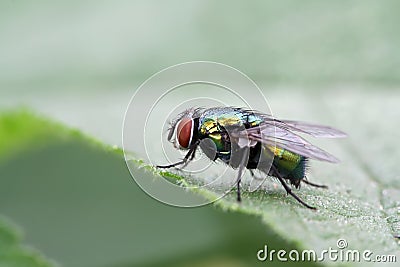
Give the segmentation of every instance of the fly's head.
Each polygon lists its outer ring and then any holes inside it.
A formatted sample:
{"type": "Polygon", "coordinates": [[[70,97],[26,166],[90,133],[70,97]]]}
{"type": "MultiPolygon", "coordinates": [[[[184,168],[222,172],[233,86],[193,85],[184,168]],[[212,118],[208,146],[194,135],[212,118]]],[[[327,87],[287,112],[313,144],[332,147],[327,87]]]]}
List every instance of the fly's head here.
{"type": "Polygon", "coordinates": [[[191,145],[197,142],[197,136],[195,132],[197,130],[195,126],[196,122],[194,121],[198,120],[198,116],[195,117],[197,109],[189,109],[178,115],[172,122],[171,122],[168,135],[168,140],[173,143],[175,148],[183,150],[189,149],[191,145]]]}

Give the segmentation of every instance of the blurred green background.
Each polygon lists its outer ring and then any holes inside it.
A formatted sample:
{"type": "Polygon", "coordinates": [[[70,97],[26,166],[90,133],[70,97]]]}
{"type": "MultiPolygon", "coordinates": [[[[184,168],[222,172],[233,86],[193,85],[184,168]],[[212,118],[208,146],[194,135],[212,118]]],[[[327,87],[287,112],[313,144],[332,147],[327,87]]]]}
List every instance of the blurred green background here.
{"type": "MultiPolygon", "coordinates": [[[[352,187],[359,200],[371,202],[374,211],[387,208],[385,215],[376,215],[385,222],[387,215],[391,221],[384,235],[400,233],[399,205],[398,146],[390,144],[400,132],[395,126],[399,117],[400,85],[400,30],[400,1],[217,1],[4,1],[0,5],[0,214],[21,227],[25,237],[23,242],[39,250],[44,256],[64,266],[248,266],[256,263],[255,252],[271,239],[276,247],[290,248],[299,246],[297,237],[279,236],[278,226],[267,228],[257,216],[222,211],[212,206],[195,209],[182,209],[165,206],[144,194],[131,179],[119,150],[114,151],[79,133],[83,132],[108,145],[121,147],[121,129],[124,111],[134,91],[147,78],[163,68],[186,61],[205,60],[220,62],[234,67],[245,73],[264,89],[275,112],[288,118],[331,122],[351,134],[349,143],[339,147],[333,144],[331,150],[346,160],[340,172],[339,167],[317,167],[316,173],[328,177],[324,182],[332,182],[342,171],[342,182],[347,189],[352,187]],[[383,159],[373,157],[380,153],[388,155],[383,159]],[[35,116],[23,108],[35,111],[35,116]],[[377,164],[367,164],[374,158],[377,164]],[[41,118],[47,117],[61,124],[41,118]]],[[[293,203],[290,215],[296,224],[306,213],[293,203]]],[[[337,238],[321,233],[320,237],[302,245],[319,244],[325,238],[337,238]]],[[[30,266],[9,258],[3,266],[30,266]]],[[[282,219],[282,226],[291,226],[287,219],[282,219]]],[[[393,251],[391,240],[385,251],[393,251]]]]}
{"type": "Polygon", "coordinates": [[[399,70],[400,58],[395,54],[400,44],[397,13],[400,4],[396,1],[294,1],[259,1],[231,3],[227,1],[167,1],[117,1],[112,3],[107,1],[42,1],[38,3],[30,1],[1,1],[1,87],[7,90],[25,89],[70,90],[121,89],[127,86],[131,88],[162,68],[185,61],[208,60],[220,62],[236,67],[256,80],[277,83],[335,84],[346,83],[390,85],[397,84],[400,76],[399,70]]]}

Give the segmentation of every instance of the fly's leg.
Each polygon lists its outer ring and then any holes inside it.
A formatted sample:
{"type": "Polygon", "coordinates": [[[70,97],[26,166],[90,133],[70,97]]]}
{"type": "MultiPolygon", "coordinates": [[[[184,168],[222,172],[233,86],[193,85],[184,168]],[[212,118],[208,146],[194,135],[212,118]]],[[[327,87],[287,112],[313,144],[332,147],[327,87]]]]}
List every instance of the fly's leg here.
{"type": "Polygon", "coordinates": [[[195,147],[194,145],[194,149],[189,159],[183,164],[181,168],[183,169],[184,168],[189,164],[189,162],[193,160],[195,156],[197,148],[197,144],[195,147]]]}
{"type": "Polygon", "coordinates": [[[251,175],[254,179],[259,180],[263,180],[266,178],[258,177],[257,177],[252,169],[249,169],[251,175]]]}
{"type": "Polygon", "coordinates": [[[186,166],[189,162],[190,161],[194,158],[195,152],[197,148],[198,144],[198,142],[197,142],[190,148],[188,152],[185,156],[184,159],[178,162],[168,165],[158,165],[155,167],[162,168],[170,168],[175,167],[181,165],[182,165],[186,166]]]}
{"type": "Polygon", "coordinates": [[[243,170],[245,166],[241,164],[238,171],[238,176],[236,181],[237,189],[237,201],[240,202],[241,202],[241,192],[240,188],[241,178],[243,171],[243,170]]]}
{"type": "Polygon", "coordinates": [[[244,149],[244,153],[243,153],[241,162],[239,166],[238,175],[236,182],[237,186],[237,201],[240,202],[241,202],[241,192],[240,188],[241,178],[247,162],[248,161],[249,153],[249,149],[244,149]]]}
{"type": "Polygon", "coordinates": [[[287,194],[289,194],[293,197],[300,203],[306,207],[310,209],[316,210],[316,208],[311,206],[306,203],[301,199],[294,193],[293,193],[291,189],[284,180],[284,179],[278,171],[274,165],[271,166],[271,167],[274,171],[274,172],[284,188],[286,190],[287,194]]]}
{"type": "Polygon", "coordinates": [[[327,189],[328,187],[329,186],[323,185],[321,185],[310,182],[308,180],[302,179],[303,182],[309,185],[319,188],[323,188],[327,189]]]}
{"type": "Polygon", "coordinates": [[[241,202],[241,197],[240,184],[241,180],[240,177],[237,181],[237,201],[240,202],[241,202]]]}

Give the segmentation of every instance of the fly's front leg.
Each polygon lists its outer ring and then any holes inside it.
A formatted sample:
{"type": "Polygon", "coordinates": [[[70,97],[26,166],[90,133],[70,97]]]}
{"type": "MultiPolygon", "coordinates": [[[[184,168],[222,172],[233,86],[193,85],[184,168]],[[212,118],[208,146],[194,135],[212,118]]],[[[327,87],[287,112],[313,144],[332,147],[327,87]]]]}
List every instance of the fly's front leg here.
{"type": "Polygon", "coordinates": [[[184,159],[178,162],[168,165],[158,165],[155,167],[160,168],[170,168],[175,167],[181,165],[184,167],[194,158],[195,152],[199,143],[197,141],[189,150],[187,154],[185,155],[184,159]]]}
{"type": "Polygon", "coordinates": [[[185,162],[181,168],[185,168],[188,164],[188,163],[194,159],[196,152],[197,148],[197,144],[194,148],[194,149],[189,159],[185,162]]]}

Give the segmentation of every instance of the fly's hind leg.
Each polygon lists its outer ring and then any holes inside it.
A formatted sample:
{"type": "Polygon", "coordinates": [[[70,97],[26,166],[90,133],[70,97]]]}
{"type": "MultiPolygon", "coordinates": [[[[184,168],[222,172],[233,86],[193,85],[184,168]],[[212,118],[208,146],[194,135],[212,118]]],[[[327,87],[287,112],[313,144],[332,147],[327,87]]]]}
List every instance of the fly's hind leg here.
{"type": "Polygon", "coordinates": [[[310,182],[308,180],[302,179],[301,181],[305,183],[306,184],[319,188],[323,188],[326,189],[329,187],[325,185],[321,185],[310,182]]]}
{"type": "Polygon", "coordinates": [[[300,203],[306,207],[313,210],[316,210],[316,208],[307,204],[294,193],[293,193],[291,189],[288,185],[284,180],[284,179],[278,171],[274,165],[272,165],[271,168],[273,169],[274,173],[279,180],[282,185],[288,194],[289,194],[294,198],[300,203]]]}

